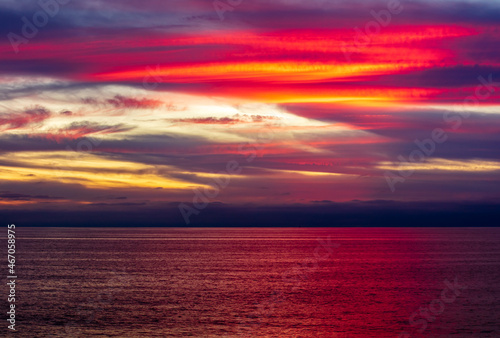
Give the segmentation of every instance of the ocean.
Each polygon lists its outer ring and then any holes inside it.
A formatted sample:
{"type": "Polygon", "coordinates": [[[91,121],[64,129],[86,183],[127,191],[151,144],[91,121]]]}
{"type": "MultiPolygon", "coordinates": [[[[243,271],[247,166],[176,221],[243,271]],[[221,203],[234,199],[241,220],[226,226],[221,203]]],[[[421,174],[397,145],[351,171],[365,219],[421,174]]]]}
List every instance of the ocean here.
{"type": "MultiPolygon", "coordinates": [[[[500,337],[500,229],[491,228],[32,228],[17,227],[16,232],[16,333],[7,330],[7,287],[3,299],[3,336],[32,337],[423,337],[500,337]]],[[[6,236],[2,236],[5,255],[7,250],[6,236]]]]}

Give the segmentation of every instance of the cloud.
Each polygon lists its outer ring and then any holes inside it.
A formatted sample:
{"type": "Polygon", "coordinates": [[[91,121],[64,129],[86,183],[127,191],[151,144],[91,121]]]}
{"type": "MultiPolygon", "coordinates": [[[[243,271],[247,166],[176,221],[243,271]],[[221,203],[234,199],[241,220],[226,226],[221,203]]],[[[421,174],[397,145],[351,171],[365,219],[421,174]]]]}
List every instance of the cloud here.
{"type": "Polygon", "coordinates": [[[158,100],[145,98],[141,98],[127,97],[120,95],[115,95],[113,98],[109,99],[85,98],[81,101],[86,104],[97,105],[107,105],[111,106],[115,108],[140,109],[150,109],[157,108],[163,105],[163,102],[158,100]]]}
{"type": "Polygon", "coordinates": [[[211,117],[208,117],[204,118],[189,118],[172,120],[174,121],[172,122],[185,123],[206,124],[234,124],[240,122],[240,120],[238,119],[226,117],[221,118],[211,117]]]}
{"type": "Polygon", "coordinates": [[[39,124],[51,116],[51,112],[45,108],[40,106],[36,106],[32,108],[28,108],[22,112],[8,113],[0,114],[0,127],[4,130],[20,129],[21,128],[30,126],[32,127],[39,124]]]}
{"type": "Polygon", "coordinates": [[[43,200],[55,200],[64,199],[61,197],[57,197],[46,195],[31,195],[15,193],[5,192],[0,192],[0,200],[22,201],[43,200]]]}
{"type": "Polygon", "coordinates": [[[94,122],[83,121],[81,122],[73,122],[68,126],[46,134],[35,134],[34,137],[41,137],[59,142],[63,140],[73,140],[85,137],[90,135],[97,134],[111,134],[123,132],[132,130],[134,127],[123,125],[125,124],[108,125],[104,125],[94,122]]]}
{"type": "Polygon", "coordinates": [[[243,115],[237,114],[232,117],[223,117],[219,118],[215,117],[195,118],[172,119],[172,122],[179,123],[209,124],[226,124],[249,123],[255,123],[264,122],[270,120],[276,120],[279,118],[272,116],[250,115],[243,115]]]}
{"type": "Polygon", "coordinates": [[[93,206],[99,206],[97,207],[109,206],[113,207],[118,206],[128,206],[126,207],[141,206],[146,205],[146,203],[135,203],[131,202],[129,203],[92,203],[88,205],[93,206]]]}

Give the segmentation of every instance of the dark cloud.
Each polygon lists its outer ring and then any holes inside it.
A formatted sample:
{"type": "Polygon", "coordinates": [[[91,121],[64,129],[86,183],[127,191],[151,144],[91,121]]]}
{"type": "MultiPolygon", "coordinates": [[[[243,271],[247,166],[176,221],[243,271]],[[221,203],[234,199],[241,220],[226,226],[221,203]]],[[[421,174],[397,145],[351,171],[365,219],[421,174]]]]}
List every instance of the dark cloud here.
{"type": "MultiPolygon", "coordinates": [[[[467,117],[462,117],[463,107],[457,106],[455,110],[437,109],[375,108],[356,108],[347,106],[314,104],[286,104],[280,106],[297,115],[312,119],[317,119],[326,122],[348,124],[354,128],[394,139],[412,142],[416,138],[428,137],[434,128],[442,128],[453,134],[457,134],[456,139],[464,138],[477,140],[490,137],[496,140],[500,127],[500,118],[499,114],[481,113],[472,113],[467,117]],[[460,116],[462,123],[454,130],[456,122],[450,122],[452,117],[460,116]]],[[[467,91],[463,96],[472,94],[467,91]]]]}
{"type": "Polygon", "coordinates": [[[98,207],[107,206],[142,206],[147,204],[145,203],[135,203],[131,202],[129,203],[92,203],[88,205],[93,206],[100,206],[98,207]]]}
{"type": "Polygon", "coordinates": [[[470,86],[475,87],[482,84],[479,79],[481,77],[487,80],[491,78],[494,83],[500,83],[500,67],[474,65],[476,66],[467,66],[439,67],[411,72],[407,72],[400,74],[383,75],[371,78],[365,78],[365,82],[361,82],[361,84],[371,84],[377,86],[384,86],[409,88],[445,88],[466,87],[470,86]]]}
{"type": "Polygon", "coordinates": [[[0,11],[0,36],[4,37],[11,32],[16,32],[20,29],[23,24],[21,20],[22,14],[20,17],[19,13],[11,9],[2,8],[0,11]]]}
{"type": "Polygon", "coordinates": [[[27,134],[15,135],[17,134],[5,134],[0,136],[0,151],[5,152],[28,151],[59,151],[64,150],[63,146],[55,141],[40,137],[34,137],[33,135],[27,134]]]}
{"type": "Polygon", "coordinates": [[[163,102],[158,100],[143,98],[126,97],[121,95],[117,95],[110,99],[101,99],[88,97],[82,99],[82,102],[86,104],[101,106],[106,105],[116,108],[143,109],[157,108],[163,105],[163,102]]]}
{"type": "Polygon", "coordinates": [[[57,197],[46,195],[31,195],[15,193],[5,192],[0,192],[0,200],[22,201],[45,200],[53,200],[62,199],[62,197],[57,197]]]}
{"type": "MultiPolygon", "coordinates": [[[[377,201],[366,202],[355,201],[343,203],[327,203],[299,204],[284,206],[229,205],[218,203],[212,203],[199,214],[190,218],[192,227],[256,227],[260,226],[273,227],[348,227],[352,226],[401,227],[445,227],[496,226],[500,215],[500,201],[490,202],[449,203],[441,202],[411,202],[377,201]]],[[[173,226],[182,227],[186,226],[179,211],[178,202],[158,204],[153,206],[142,205],[130,206],[113,206],[107,205],[81,206],[78,211],[74,209],[53,211],[49,210],[5,210],[3,214],[5,221],[26,226],[105,226],[110,227],[135,226],[173,226]]]]}
{"type": "Polygon", "coordinates": [[[79,122],[73,122],[68,126],[64,128],[59,129],[50,133],[34,136],[36,137],[40,137],[60,142],[63,140],[69,140],[80,139],[90,135],[99,134],[111,134],[123,132],[132,130],[134,127],[124,125],[124,124],[109,125],[105,125],[94,122],[83,121],[79,122]]]}
{"type": "MultiPolygon", "coordinates": [[[[93,137],[96,145],[92,150],[96,152],[121,154],[122,153],[133,153],[141,159],[143,155],[145,160],[149,155],[161,155],[168,154],[177,157],[190,153],[192,151],[200,153],[203,149],[197,150],[197,148],[213,143],[200,136],[189,136],[172,134],[152,135],[136,135],[125,138],[118,138],[111,140],[101,140],[97,137],[93,137]]],[[[57,142],[55,138],[49,138],[44,134],[5,134],[0,136],[0,150],[5,151],[63,151],[69,147],[69,149],[77,149],[78,142],[86,139],[85,137],[72,139],[63,137],[57,142]]],[[[78,129],[83,126],[96,133],[101,130],[119,131],[126,130],[129,128],[121,124],[115,125],[96,125],[87,122],[82,124],[78,122],[67,127],[78,129]]]]}
{"type": "MultiPolygon", "coordinates": [[[[40,2],[36,0],[25,1],[16,2],[15,6],[9,6],[3,2],[0,6],[0,35],[5,36],[10,33],[13,33],[22,36],[22,28],[25,23],[21,18],[26,17],[28,21],[33,22],[33,17],[38,11],[43,11],[39,4],[40,2]]],[[[50,18],[45,26],[41,28],[37,37],[43,39],[44,37],[43,31],[48,31],[55,32],[61,29],[73,27],[74,25],[70,20],[66,20],[68,12],[64,13],[65,6],[61,6],[58,14],[50,18]]]]}
{"type": "Polygon", "coordinates": [[[28,75],[37,76],[41,75],[52,76],[56,75],[59,76],[64,76],[71,74],[75,71],[75,65],[73,62],[66,60],[49,60],[45,58],[41,58],[39,59],[35,56],[28,59],[16,58],[15,55],[12,59],[2,60],[0,64],[0,73],[14,75],[28,75]]]}
{"type": "MultiPolygon", "coordinates": [[[[380,0],[370,1],[285,1],[251,1],[239,6],[234,11],[225,13],[224,23],[235,25],[242,23],[263,29],[282,29],[315,28],[325,29],[342,27],[347,28],[361,27],[374,18],[369,12],[387,10],[388,2],[380,0]]],[[[500,7],[498,3],[482,1],[471,2],[467,1],[424,1],[401,1],[403,9],[401,13],[392,16],[392,24],[427,24],[432,23],[455,24],[459,23],[468,24],[498,24],[500,16],[500,7]]],[[[212,13],[207,13],[202,17],[207,20],[212,20],[218,17],[212,13]]]]}

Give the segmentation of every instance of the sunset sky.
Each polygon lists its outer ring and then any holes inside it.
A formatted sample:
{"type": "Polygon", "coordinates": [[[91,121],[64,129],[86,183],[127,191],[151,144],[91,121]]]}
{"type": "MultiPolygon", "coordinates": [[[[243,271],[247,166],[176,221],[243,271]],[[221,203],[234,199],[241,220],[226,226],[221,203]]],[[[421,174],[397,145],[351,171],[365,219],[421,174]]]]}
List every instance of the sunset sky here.
{"type": "Polygon", "coordinates": [[[465,215],[499,214],[500,192],[500,1],[406,1],[266,0],[123,0],[53,1],[8,0],[0,3],[0,209],[9,221],[35,225],[185,225],[186,214],[193,225],[246,224],[253,216],[269,223],[291,218],[307,227],[309,218],[325,214],[325,225],[315,219],[315,225],[341,226],[333,221],[362,225],[407,211],[410,216],[422,211],[465,215]],[[361,215],[353,222],[349,215],[361,215]]]}

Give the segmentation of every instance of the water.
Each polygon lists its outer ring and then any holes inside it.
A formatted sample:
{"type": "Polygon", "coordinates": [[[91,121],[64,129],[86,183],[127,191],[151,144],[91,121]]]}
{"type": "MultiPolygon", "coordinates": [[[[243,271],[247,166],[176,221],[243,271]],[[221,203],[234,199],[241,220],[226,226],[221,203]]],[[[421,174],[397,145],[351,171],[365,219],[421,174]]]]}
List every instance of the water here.
{"type": "MultiPolygon", "coordinates": [[[[472,228],[380,228],[198,229],[182,228],[173,229],[17,228],[17,337],[352,337],[405,337],[442,337],[500,337],[500,229],[472,228]],[[428,317],[416,316],[410,324],[409,317],[421,308],[428,312],[430,304],[435,313],[427,312],[428,317]],[[456,282],[460,285],[457,296],[443,281],[456,282]],[[440,300],[444,291],[447,302],[440,300]]],[[[7,309],[6,297],[2,297],[3,308],[7,309]]],[[[8,332],[5,320],[1,332],[8,332]]]]}

